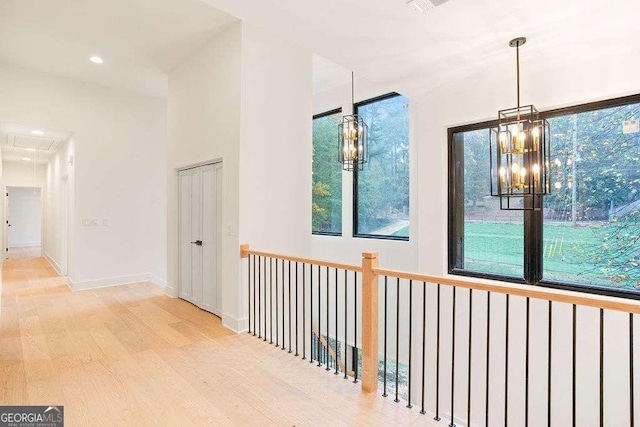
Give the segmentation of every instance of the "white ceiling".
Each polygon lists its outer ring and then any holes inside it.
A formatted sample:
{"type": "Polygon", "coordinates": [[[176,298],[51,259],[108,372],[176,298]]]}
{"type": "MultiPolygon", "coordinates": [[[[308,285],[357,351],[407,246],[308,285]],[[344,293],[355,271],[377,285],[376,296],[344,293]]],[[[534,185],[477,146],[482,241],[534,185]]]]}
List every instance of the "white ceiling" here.
{"type": "Polygon", "coordinates": [[[424,14],[420,14],[404,0],[325,0],[320,2],[308,0],[202,0],[241,19],[293,41],[373,82],[395,84],[400,92],[421,94],[481,73],[502,73],[507,68],[512,73],[514,51],[507,46],[509,40],[518,36],[527,36],[528,43],[522,52],[523,61],[541,68],[549,64],[568,62],[580,55],[622,54],[640,55],[640,26],[638,22],[640,3],[636,0],[474,0],[451,0],[424,14]]]}
{"type": "Polygon", "coordinates": [[[83,81],[114,87],[130,89],[156,96],[165,96],[167,89],[166,73],[203,45],[224,25],[234,21],[232,17],[216,10],[197,0],[0,0],[0,62],[35,69],[83,81]],[[100,55],[105,60],[103,65],[95,65],[87,59],[92,55],[100,55]]]}
{"type": "Polygon", "coordinates": [[[316,94],[331,89],[331,88],[351,83],[351,71],[348,69],[338,64],[319,55],[314,54],[312,58],[313,78],[313,93],[316,94]]]}
{"type": "Polygon", "coordinates": [[[0,146],[3,161],[25,162],[24,158],[30,158],[29,163],[35,162],[41,164],[46,164],[65,141],[71,136],[71,132],[57,130],[35,129],[35,128],[12,124],[0,124],[0,146]],[[33,135],[32,130],[42,131],[42,135],[33,135]]]}
{"type": "Polygon", "coordinates": [[[125,88],[165,97],[167,88],[167,72],[203,45],[222,27],[238,18],[289,40],[325,58],[314,57],[314,93],[349,82],[348,70],[354,70],[357,77],[379,84],[387,84],[409,95],[421,94],[454,84],[459,80],[489,73],[513,72],[513,52],[506,43],[515,36],[525,36],[530,40],[522,52],[523,61],[529,69],[562,66],[583,55],[612,56],[640,56],[640,24],[640,2],[632,0],[451,0],[422,15],[402,0],[61,0],[0,0],[0,61],[102,85],[125,88]],[[88,56],[100,54],[106,62],[100,66],[89,63],[88,56]]]}

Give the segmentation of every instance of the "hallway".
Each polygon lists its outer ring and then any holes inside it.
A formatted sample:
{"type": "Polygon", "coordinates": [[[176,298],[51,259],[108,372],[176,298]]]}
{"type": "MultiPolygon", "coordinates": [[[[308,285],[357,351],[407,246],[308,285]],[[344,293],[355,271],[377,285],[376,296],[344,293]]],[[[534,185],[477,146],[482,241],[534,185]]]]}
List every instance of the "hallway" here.
{"type": "Polygon", "coordinates": [[[72,292],[44,258],[6,259],[4,265],[0,325],[0,405],[38,404],[64,405],[67,426],[106,425],[404,425],[429,422],[431,418],[377,396],[362,396],[359,386],[308,364],[247,334],[235,335],[223,327],[219,319],[182,300],[165,297],[159,287],[146,283],[72,292]]]}

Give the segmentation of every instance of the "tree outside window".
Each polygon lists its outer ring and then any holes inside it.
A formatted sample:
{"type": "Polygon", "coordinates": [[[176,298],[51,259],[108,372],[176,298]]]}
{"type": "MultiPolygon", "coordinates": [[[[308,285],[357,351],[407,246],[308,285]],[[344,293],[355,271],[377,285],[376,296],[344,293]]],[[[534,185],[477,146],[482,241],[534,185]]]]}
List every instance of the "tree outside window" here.
{"type": "MultiPolygon", "coordinates": [[[[640,289],[640,134],[632,121],[640,119],[640,97],[612,100],[543,114],[551,125],[551,181],[552,193],[544,198],[544,207],[541,213],[543,241],[541,249],[533,255],[542,261],[542,284],[579,286],[603,289],[610,293],[627,293],[640,289]]],[[[497,207],[497,199],[489,196],[489,161],[488,140],[490,123],[476,128],[468,127],[450,131],[452,159],[450,167],[454,182],[461,182],[463,196],[451,197],[455,202],[450,207],[454,233],[450,237],[450,270],[455,273],[523,278],[525,217],[522,212],[500,211],[497,207]]]]}
{"type": "Polygon", "coordinates": [[[313,149],[312,172],[312,230],[314,234],[327,234],[340,235],[342,230],[342,169],[337,157],[337,131],[341,116],[340,109],[314,116],[313,123],[313,149]]]}
{"type": "Polygon", "coordinates": [[[359,236],[383,237],[408,240],[409,234],[409,109],[408,98],[397,94],[392,94],[369,101],[365,101],[356,105],[357,114],[365,120],[369,130],[369,162],[365,164],[363,170],[354,174],[354,190],[357,201],[354,214],[355,220],[354,235],[359,236]]]}

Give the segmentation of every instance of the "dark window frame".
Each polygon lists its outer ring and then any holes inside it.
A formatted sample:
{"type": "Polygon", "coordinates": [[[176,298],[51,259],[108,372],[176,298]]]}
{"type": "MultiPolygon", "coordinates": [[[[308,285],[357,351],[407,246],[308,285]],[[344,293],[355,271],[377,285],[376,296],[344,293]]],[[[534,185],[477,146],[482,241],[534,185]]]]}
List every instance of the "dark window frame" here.
{"type": "MultiPolygon", "coordinates": [[[[360,238],[386,240],[403,241],[409,241],[410,237],[396,236],[390,236],[362,233],[358,233],[358,171],[356,167],[353,172],[352,183],[352,234],[354,238],[360,238]]],[[[357,116],[359,108],[371,104],[404,95],[396,92],[391,92],[386,94],[385,94],[357,102],[353,104],[352,110],[357,116]]],[[[368,166],[365,164],[364,169],[368,166]]]]}
{"type": "MultiPolygon", "coordinates": [[[[326,117],[337,114],[342,114],[342,107],[338,107],[331,110],[316,114],[312,116],[312,125],[314,120],[326,117]]],[[[312,226],[312,235],[342,237],[342,231],[339,232],[317,231],[313,230],[313,223],[312,226]]],[[[342,219],[343,209],[341,209],[341,223],[342,219]]],[[[336,164],[339,163],[336,157],[336,164]]],[[[337,149],[337,139],[336,141],[336,151],[337,149]]],[[[341,181],[341,187],[342,185],[342,179],[341,181]]],[[[342,225],[340,229],[342,230],[342,225]]],[[[337,136],[337,129],[336,134],[337,136]]],[[[313,140],[312,143],[313,146],[313,140]]]]}
{"type": "MultiPolygon", "coordinates": [[[[448,222],[447,226],[448,234],[448,274],[487,279],[594,294],[640,300],[640,292],[622,289],[618,289],[602,286],[586,285],[548,280],[543,279],[542,243],[543,223],[543,211],[524,211],[524,273],[522,278],[466,270],[461,267],[463,259],[464,216],[456,215],[460,190],[464,195],[464,177],[460,178],[455,172],[457,159],[454,152],[453,139],[456,133],[485,129],[497,126],[497,119],[448,128],[448,222]]],[[[640,103],[640,94],[625,96],[581,104],[539,112],[541,117],[547,119],[565,115],[576,114],[637,103],[640,103]]]]}

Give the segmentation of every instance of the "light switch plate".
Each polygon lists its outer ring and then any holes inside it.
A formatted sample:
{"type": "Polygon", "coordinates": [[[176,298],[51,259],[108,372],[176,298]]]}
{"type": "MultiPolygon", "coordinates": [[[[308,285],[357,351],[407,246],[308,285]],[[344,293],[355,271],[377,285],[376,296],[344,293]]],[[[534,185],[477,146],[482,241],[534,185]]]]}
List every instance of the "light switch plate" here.
{"type": "Polygon", "coordinates": [[[99,227],[99,220],[96,218],[83,218],[81,221],[81,226],[84,228],[95,228],[99,227]]]}

